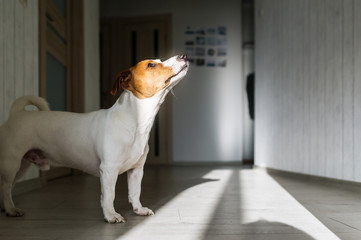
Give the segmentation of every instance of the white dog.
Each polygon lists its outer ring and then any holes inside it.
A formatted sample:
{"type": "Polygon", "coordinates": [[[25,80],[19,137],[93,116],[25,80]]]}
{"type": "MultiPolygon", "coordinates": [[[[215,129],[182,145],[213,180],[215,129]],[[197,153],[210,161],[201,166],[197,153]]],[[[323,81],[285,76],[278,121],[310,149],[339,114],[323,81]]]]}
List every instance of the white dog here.
{"type": "Polygon", "coordinates": [[[64,112],[49,111],[48,104],[41,98],[33,96],[27,96],[17,99],[11,107],[9,120],[0,127],[0,206],[10,216],[21,216],[25,213],[14,206],[11,190],[16,181],[31,163],[38,165],[41,170],[46,170],[53,166],[64,166],[78,169],[96,176],[100,176],[101,188],[101,204],[105,220],[111,223],[125,222],[124,218],[115,211],[113,204],[115,196],[115,187],[118,175],[127,172],[129,193],[129,199],[136,214],[143,215],[154,215],[153,211],[145,207],[140,202],[142,173],[149,147],[148,143],[149,135],[155,117],[168,92],[186,75],[189,65],[186,55],[179,55],[162,62],[158,60],[146,60],[125,71],[119,73],[111,93],[115,95],[121,87],[125,90],[113,106],[109,109],[83,114],[64,112]],[[23,109],[27,105],[36,105],[40,111],[27,111],[23,109]]]}

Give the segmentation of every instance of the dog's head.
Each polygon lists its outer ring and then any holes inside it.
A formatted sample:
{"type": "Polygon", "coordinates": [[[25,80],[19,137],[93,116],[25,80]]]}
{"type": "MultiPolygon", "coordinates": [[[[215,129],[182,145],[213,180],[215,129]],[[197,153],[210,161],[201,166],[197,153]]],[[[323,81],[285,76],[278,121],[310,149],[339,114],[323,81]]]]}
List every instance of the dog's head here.
{"type": "Polygon", "coordinates": [[[186,75],[189,65],[188,60],[186,55],[177,55],[163,62],[159,60],[144,60],[127,70],[121,72],[117,74],[115,82],[110,94],[115,95],[121,87],[132,92],[138,99],[150,98],[160,91],[173,87],[186,75]]]}

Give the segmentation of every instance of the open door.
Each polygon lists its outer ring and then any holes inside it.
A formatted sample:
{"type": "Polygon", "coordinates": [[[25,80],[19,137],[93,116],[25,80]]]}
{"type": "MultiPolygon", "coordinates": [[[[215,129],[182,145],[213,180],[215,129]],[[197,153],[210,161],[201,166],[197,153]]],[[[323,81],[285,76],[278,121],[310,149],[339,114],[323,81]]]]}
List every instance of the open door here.
{"type": "MultiPolygon", "coordinates": [[[[102,84],[102,107],[107,108],[114,104],[117,98],[110,96],[110,90],[115,80],[117,73],[134,65],[141,60],[147,59],[168,58],[171,50],[171,15],[162,15],[160,16],[150,16],[146,17],[107,19],[102,21],[101,28],[101,46],[102,84]]],[[[151,133],[149,143],[150,148],[147,161],[148,164],[168,164],[172,162],[172,138],[171,134],[172,126],[171,127],[172,119],[172,99],[168,96],[166,100],[163,104],[155,120],[151,133]]]]}
{"type": "MultiPolygon", "coordinates": [[[[48,101],[51,110],[62,111],[83,112],[84,108],[84,90],[83,37],[83,17],[83,4],[82,0],[73,1],[69,0],[39,0],[39,49],[40,67],[39,71],[40,75],[39,89],[40,95],[48,101]]],[[[54,178],[65,176],[72,174],[72,170],[68,168],[54,168],[47,172],[42,172],[42,180],[45,182],[54,178]]]]}

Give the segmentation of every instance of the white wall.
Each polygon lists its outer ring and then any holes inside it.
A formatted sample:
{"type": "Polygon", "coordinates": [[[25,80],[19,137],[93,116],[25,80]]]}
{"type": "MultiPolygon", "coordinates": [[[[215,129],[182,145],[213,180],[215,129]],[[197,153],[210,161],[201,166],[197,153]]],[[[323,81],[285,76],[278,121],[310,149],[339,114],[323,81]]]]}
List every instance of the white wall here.
{"type": "Polygon", "coordinates": [[[100,109],[100,73],[99,38],[99,0],[87,0],[83,1],[84,5],[84,53],[85,89],[85,112],[88,112],[100,109]]]}
{"type": "Polygon", "coordinates": [[[205,161],[242,161],[242,97],[244,87],[241,80],[241,21],[240,14],[241,10],[240,1],[236,0],[219,1],[215,0],[207,1],[193,1],[189,0],[179,1],[133,1],[121,2],[113,0],[101,1],[101,17],[134,16],[171,13],[173,17],[173,43],[174,55],[184,52],[184,31],[187,25],[202,27],[213,26],[226,26],[228,30],[228,45],[227,68],[219,68],[192,67],[188,75],[175,89],[176,96],[173,101],[173,155],[174,161],[178,162],[205,161]]]}
{"type": "Polygon", "coordinates": [[[361,44],[361,1],[355,0],[257,0],[256,11],[256,143],[256,164],[262,166],[284,170],[353,181],[361,181],[361,44]]]}
{"type": "Polygon", "coordinates": [[[38,80],[39,76],[38,51],[38,1],[29,1],[25,8],[21,5],[19,1],[0,1],[0,88],[0,125],[7,120],[11,104],[18,97],[28,94],[38,95],[38,80]]]}
{"type": "MultiPolygon", "coordinates": [[[[7,120],[11,104],[17,98],[24,95],[38,95],[38,80],[39,76],[38,53],[38,0],[28,1],[26,9],[21,5],[19,1],[0,1],[0,125],[7,120]]],[[[39,176],[39,170],[35,167],[31,167],[24,176],[23,180],[39,176]]]]}

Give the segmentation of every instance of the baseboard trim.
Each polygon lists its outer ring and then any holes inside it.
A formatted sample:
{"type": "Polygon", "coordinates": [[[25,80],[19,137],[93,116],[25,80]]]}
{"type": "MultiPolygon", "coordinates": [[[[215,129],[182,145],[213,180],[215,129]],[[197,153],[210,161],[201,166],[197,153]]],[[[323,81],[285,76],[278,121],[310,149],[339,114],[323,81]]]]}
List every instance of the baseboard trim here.
{"type": "Polygon", "coordinates": [[[361,189],[361,182],[352,181],[339,179],[332,178],[320,176],[311,175],[311,174],[300,173],[289,171],[271,168],[254,165],[254,168],[258,169],[263,170],[270,174],[274,174],[283,177],[291,178],[306,181],[315,181],[324,183],[329,184],[339,185],[346,186],[351,186],[360,187],[361,189]]]}
{"type": "Polygon", "coordinates": [[[179,162],[173,162],[172,165],[175,166],[242,166],[244,165],[242,161],[235,161],[219,162],[195,161],[196,162],[188,161],[183,161],[179,162]]]}

